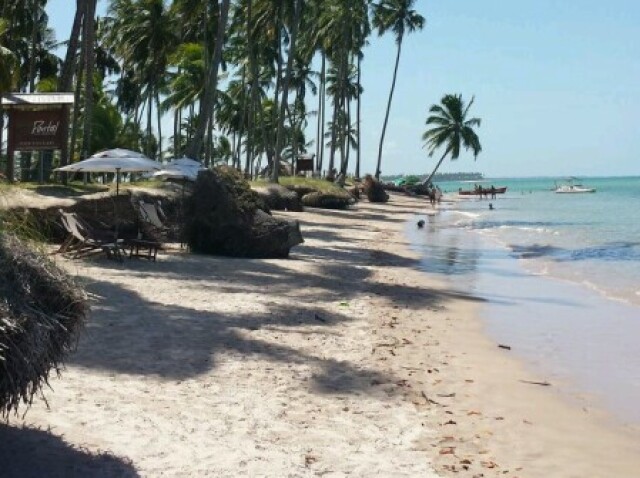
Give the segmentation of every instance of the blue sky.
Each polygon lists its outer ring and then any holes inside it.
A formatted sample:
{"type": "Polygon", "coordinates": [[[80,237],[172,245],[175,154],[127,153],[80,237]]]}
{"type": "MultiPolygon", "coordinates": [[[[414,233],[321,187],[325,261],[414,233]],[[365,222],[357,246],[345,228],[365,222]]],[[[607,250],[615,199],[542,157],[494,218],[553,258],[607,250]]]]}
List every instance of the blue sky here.
{"type": "MultiPolygon", "coordinates": [[[[427,18],[426,29],[405,38],[397,88],[392,109],[382,167],[383,174],[426,172],[434,166],[437,158],[429,158],[422,146],[421,138],[429,106],[448,93],[460,93],[466,98],[477,96],[472,113],[484,121],[478,130],[484,150],[475,163],[471,154],[463,154],[458,161],[444,163],[441,171],[479,171],[490,177],[511,176],[640,175],[640,128],[634,114],[640,109],[640,1],[622,0],[569,2],[556,0],[483,0],[433,1],[417,0],[416,9],[427,18]]],[[[395,56],[395,43],[392,37],[372,37],[363,65],[363,170],[373,172],[395,56]]],[[[75,8],[69,0],[49,0],[48,11],[58,39],[67,38],[75,8]]],[[[106,2],[101,0],[99,10],[103,12],[106,2]]]]}

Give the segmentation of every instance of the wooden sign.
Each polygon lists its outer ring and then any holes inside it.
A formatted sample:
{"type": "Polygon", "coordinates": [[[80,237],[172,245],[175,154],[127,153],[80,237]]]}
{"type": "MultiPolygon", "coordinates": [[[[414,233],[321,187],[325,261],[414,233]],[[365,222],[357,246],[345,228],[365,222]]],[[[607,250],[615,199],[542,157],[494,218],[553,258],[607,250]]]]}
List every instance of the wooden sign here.
{"type": "Polygon", "coordinates": [[[41,110],[16,109],[9,110],[9,143],[13,151],[53,150],[58,149],[63,149],[67,134],[67,126],[68,116],[64,108],[41,110]]]}
{"type": "Polygon", "coordinates": [[[313,159],[302,158],[298,158],[296,162],[296,172],[301,172],[314,171],[314,163],[313,159]]]}

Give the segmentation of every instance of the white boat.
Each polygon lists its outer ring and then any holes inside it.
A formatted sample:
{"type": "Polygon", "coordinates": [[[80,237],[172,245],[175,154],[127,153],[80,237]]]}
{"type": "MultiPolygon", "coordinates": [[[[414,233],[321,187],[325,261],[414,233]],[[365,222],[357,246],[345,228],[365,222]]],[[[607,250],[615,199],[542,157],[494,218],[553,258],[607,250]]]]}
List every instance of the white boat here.
{"type": "Polygon", "coordinates": [[[576,184],[570,179],[566,184],[556,185],[554,189],[554,193],[565,194],[590,193],[595,193],[597,189],[583,186],[582,184],[576,184]]]}

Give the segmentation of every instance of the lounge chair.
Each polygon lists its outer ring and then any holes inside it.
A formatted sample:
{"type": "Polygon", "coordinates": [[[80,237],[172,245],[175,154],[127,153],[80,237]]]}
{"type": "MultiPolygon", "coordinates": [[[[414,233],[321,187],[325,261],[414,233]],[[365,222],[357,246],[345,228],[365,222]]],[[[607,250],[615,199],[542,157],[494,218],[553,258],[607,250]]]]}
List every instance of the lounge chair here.
{"type": "Polygon", "coordinates": [[[93,228],[75,213],[67,213],[60,209],[62,225],[69,234],[57,252],[62,253],[73,253],[74,258],[97,251],[103,251],[109,259],[122,260],[123,256],[122,251],[122,239],[117,239],[115,233],[108,231],[104,231],[93,228]]]}
{"type": "Polygon", "coordinates": [[[143,238],[158,242],[168,242],[174,239],[177,235],[175,229],[165,224],[160,217],[166,217],[158,204],[150,203],[141,200],[134,205],[139,215],[139,229],[142,234],[143,238]]]}

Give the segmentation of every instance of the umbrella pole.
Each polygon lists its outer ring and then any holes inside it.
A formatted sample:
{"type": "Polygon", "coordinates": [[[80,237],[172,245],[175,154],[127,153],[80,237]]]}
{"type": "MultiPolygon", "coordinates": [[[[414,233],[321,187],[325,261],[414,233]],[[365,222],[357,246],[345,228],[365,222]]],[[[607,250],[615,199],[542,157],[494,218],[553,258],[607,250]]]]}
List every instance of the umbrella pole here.
{"type": "Polygon", "coordinates": [[[119,193],[120,175],[120,168],[116,168],[116,194],[118,197],[119,193]]]}

